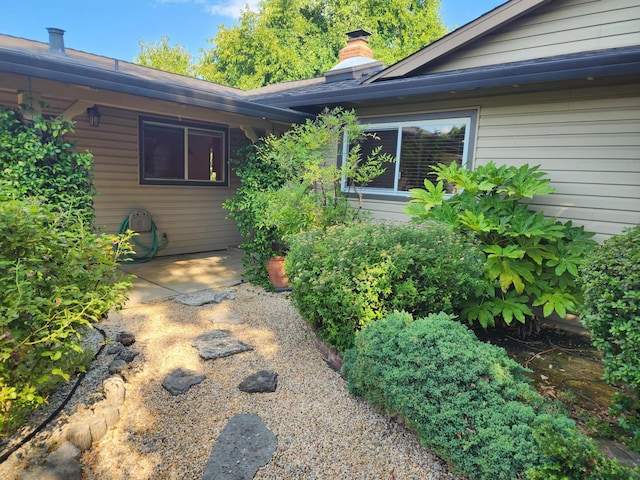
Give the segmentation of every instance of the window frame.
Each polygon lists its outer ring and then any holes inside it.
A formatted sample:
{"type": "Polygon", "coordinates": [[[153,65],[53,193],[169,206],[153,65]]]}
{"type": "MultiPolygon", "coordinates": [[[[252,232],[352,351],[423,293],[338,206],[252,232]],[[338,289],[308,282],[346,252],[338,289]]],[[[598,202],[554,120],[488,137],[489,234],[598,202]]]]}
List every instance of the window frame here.
{"type": "Polygon", "coordinates": [[[229,165],[230,149],[230,128],[225,125],[192,121],[184,121],[174,118],[139,115],[138,120],[138,142],[139,184],[146,185],[204,186],[215,187],[228,187],[230,169],[229,165]],[[154,125],[168,128],[183,129],[183,155],[184,175],[183,179],[145,178],[145,140],[144,129],[145,125],[154,125]],[[221,180],[191,180],[187,179],[188,172],[189,136],[191,130],[195,134],[210,132],[222,135],[223,171],[225,177],[221,180]]]}
{"type": "MultiPolygon", "coordinates": [[[[396,116],[361,118],[360,120],[366,132],[374,132],[378,130],[394,130],[401,132],[403,127],[414,126],[418,123],[436,125],[440,122],[445,122],[455,120],[464,120],[466,125],[462,161],[462,167],[467,168],[472,168],[474,158],[478,110],[474,109],[437,112],[396,116]]],[[[396,148],[394,168],[394,188],[362,187],[362,192],[372,199],[379,199],[405,201],[409,195],[409,191],[398,190],[400,162],[398,160],[402,142],[399,134],[396,148]]],[[[353,189],[347,183],[347,178],[343,176],[341,184],[342,191],[354,196],[353,189]]],[[[340,158],[346,158],[349,146],[344,140],[340,154],[340,158]]],[[[446,194],[448,198],[452,194],[446,194]]]]}

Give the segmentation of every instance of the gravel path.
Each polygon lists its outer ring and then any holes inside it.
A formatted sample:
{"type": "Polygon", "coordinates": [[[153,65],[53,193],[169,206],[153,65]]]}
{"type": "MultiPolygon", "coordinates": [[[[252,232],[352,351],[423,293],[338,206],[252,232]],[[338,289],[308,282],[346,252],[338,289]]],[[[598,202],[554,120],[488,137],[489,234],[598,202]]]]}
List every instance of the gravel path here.
{"type": "MultiPolygon", "coordinates": [[[[371,409],[365,401],[349,396],[344,379],[326,365],[312,340],[313,333],[292,306],[286,294],[272,294],[246,283],[236,288],[236,299],[221,304],[190,307],[168,300],[144,304],[124,311],[101,324],[112,339],[118,331],[126,330],[134,333],[138,342],[133,346],[141,352],[126,380],[127,395],[118,424],[98,443],[81,456],[84,480],[125,480],[200,479],[216,438],[231,417],[239,413],[256,413],[277,437],[279,447],[270,463],[257,472],[255,479],[388,479],[395,480],[426,479],[454,479],[443,464],[420,445],[415,436],[398,423],[371,409]],[[202,361],[190,342],[198,335],[216,328],[228,329],[239,339],[254,346],[253,351],[215,360],[202,361]],[[164,376],[178,366],[203,372],[207,378],[183,395],[173,397],[161,385],[164,376]],[[249,394],[238,390],[238,384],[248,375],[264,369],[278,372],[278,387],[275,393],[249,394]],[[240,315],[244,322],[223,324],[216,320],[226,310],[240,315]]],[[[89,386],[77,394],[89,404],[94,394],[89,386]]],[[[62,416],[57,424],[65,423],[74,413],[62,416]]]]}

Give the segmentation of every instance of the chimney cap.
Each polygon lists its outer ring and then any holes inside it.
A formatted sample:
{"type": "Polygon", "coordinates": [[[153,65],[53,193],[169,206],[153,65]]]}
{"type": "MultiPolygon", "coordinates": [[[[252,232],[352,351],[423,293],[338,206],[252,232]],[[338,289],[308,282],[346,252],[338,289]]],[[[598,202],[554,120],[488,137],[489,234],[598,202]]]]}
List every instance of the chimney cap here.
{"type": "Polygon", "coordinates": [[[349,38],[350,39],[366,38],[367,37],[371,35],[371,33],[367,31],[362,29],[358,29],[358,30],[351,31],[346,34],[349,38]]]}

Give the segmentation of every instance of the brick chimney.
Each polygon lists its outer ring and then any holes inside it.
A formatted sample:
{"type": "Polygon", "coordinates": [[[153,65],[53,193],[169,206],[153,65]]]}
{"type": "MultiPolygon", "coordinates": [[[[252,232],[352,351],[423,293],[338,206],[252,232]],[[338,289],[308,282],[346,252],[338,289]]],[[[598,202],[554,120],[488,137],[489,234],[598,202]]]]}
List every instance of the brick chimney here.
{"type": "Polygon", "coordinates": [[[347,33],[348,38],[346,46],[339,51],[339,61],[341,62],[349,58],[358,57],[373,58],[373,51],[368,45],[368,37],[371,33],[361,29],[353,31],[347,33]]]}

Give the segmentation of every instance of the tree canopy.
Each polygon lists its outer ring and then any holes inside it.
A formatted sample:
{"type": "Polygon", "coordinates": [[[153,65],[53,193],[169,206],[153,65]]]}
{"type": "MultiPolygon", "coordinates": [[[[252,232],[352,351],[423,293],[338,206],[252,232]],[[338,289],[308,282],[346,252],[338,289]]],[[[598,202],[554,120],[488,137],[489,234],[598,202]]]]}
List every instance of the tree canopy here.
{"type": "Polygon", "coordinates": [[[196,67],[193,62],[191,55],[186,48],[178,44],[170,45],[170,38],[167,36],[162,36],[158,42],[149,42],[139,40],[140,52],[133,62],[141,65],[151,67],[169,72],[175,73],[188,76],[196,76],[196,67]]]}
{"type": "Polygon", "coordinates": [[[231,27],[220,26],[214,38],[209,40],[211,47],[202,49],[197,64],[184,64],[186,50],[178,45],[170,47],[166,36],[157,44],[141,42],[142,51],[136,62],[178,73],[193,74],[207,80],[244,89],[250,89],[279,82],[311,78],[320,75],[338,63],[338,52],[346,43],[346,32],[361,29],[371,32],[370,45],[374,52],[375,59],[390,65],[441,37],[446,31],[439,15],[440,0],[309,0],[262,0],[256,11],[244,9],[237,24],[231,27]]]}

